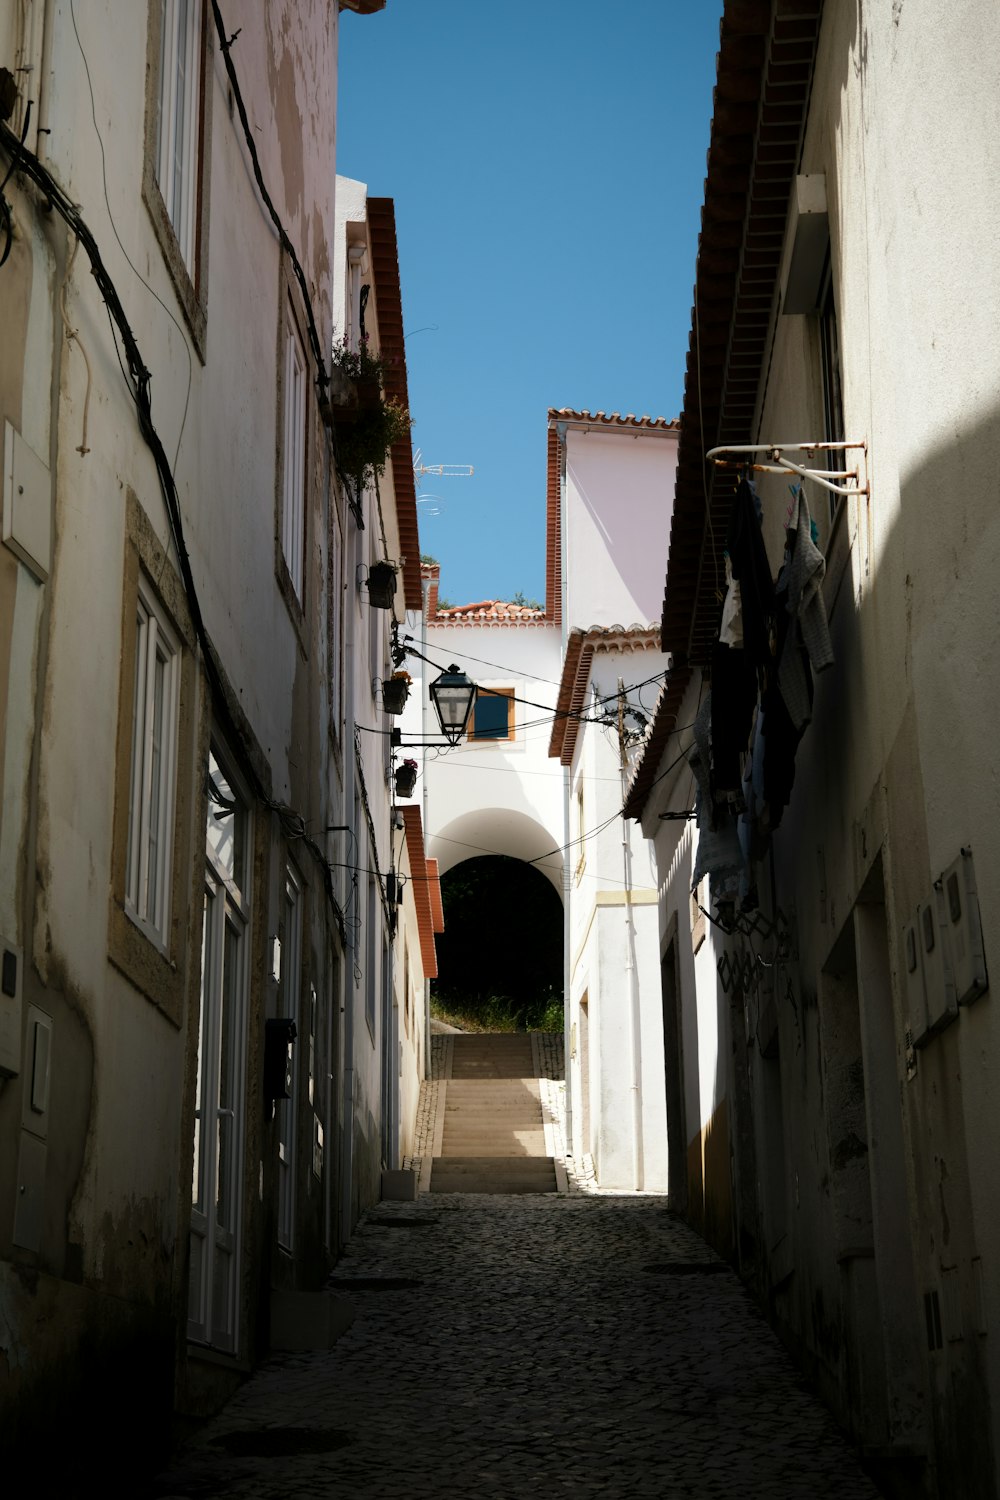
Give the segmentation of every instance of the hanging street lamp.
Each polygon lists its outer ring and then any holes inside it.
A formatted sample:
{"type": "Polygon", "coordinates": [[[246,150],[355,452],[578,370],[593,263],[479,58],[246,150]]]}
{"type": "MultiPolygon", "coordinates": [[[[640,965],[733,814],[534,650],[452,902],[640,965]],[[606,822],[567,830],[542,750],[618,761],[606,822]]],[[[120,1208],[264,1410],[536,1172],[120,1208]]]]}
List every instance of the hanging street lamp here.
{"type": "Polygon", "coordinates": [[[465,734],[477,691],[476,686],[454,662],[429,685],[429,693],[432,700],[442,733],[452,747],[456,746],[465,734]]]}

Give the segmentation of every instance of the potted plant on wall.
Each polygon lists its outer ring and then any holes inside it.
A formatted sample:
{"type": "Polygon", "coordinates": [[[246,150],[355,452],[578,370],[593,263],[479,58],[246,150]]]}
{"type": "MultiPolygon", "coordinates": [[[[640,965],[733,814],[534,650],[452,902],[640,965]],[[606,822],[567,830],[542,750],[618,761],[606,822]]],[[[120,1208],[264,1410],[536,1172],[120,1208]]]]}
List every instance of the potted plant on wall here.
{"type": "Polygon", "coordinates": [[[401,713],[407,700],[412,679],[409,673],[404,670],[396,670],[390,678],[383,681],[383,704],[385,712],[394,715],[401,713]]]}
{"type": "Polygon", "coordinates": [[[414,790],[417,777],[417,761],[408,758],[403,760],[401,764],[395,769],[395,788],[397,796],[403,798],[411,798],[414,790]]]}
{"type": "Polygon", "coordinates": [[[331,405],[330,418],[339,427],[348,427],[354,424],[362,414],[375,408],[380,403],[384,368],[384,363],[380,356],[372,352],[366,335],[360,338],[356,349],[351,347],[348,337],[345,336],[334,344],[331,363],[331,405]]]}
{"type": "Polygon", "coordinates": [[[354,481],[359,491],[382,474],[392,445],[410,434],[411,420],[403,405],[384,393],[385,363],[380,356],[370,353],[366,337],[361,339],[357,350],[351,349],[345,338],[334,346],[331,376],[331,399],[328,415],[335,432],[337,465],[341,473],[354,481]]]}
{"type": "Polygon", "coordinates": [[[397,585],[396,570],[394,565],[387,561],[381,561],[370,566],[366,582],[371,605],[376,608],[391,609],[397,585]]]}

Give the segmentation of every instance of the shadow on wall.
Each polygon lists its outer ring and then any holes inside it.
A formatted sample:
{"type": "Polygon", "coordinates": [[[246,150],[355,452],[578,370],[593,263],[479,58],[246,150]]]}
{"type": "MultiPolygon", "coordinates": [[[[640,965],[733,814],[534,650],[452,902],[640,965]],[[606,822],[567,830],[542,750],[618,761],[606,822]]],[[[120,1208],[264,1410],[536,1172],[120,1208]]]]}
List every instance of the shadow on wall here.
{"type": "Polygon", "coordinates": [[[688,1198],[687,1219],[722,1256],[731,1259],[734,1253],[729,1121],[729,1106],[724,1096],[707,1124],[688,1145],[688,1198]]]}

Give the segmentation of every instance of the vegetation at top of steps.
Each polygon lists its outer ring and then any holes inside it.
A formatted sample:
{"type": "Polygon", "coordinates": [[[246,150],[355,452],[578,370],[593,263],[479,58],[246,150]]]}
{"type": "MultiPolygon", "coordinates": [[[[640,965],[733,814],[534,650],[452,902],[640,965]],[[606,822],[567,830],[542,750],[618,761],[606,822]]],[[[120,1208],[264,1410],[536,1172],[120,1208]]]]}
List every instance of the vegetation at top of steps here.
{"type": "Polygon", "coordinates": [[[562,997],[540,999],[526,1004],[506,996],[490,996],[483,1002],[476,1001],[464,1002],[460,999],[441,999],[432,994],[431,1013],[433,1018],[456,1027],[463,1032],[482,1033],[537,1031],[562,1034],[564,1025],[562,997]]]}

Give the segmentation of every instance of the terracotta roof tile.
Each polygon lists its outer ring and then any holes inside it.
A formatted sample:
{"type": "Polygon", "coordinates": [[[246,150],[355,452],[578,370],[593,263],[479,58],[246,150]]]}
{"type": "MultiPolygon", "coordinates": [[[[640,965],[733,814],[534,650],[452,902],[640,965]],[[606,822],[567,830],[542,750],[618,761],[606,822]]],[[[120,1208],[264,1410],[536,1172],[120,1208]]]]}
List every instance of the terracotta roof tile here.
{"type": "Polygon", "coordinates": [[[606,413],[602,411],[593,413],[583,410],[550,408],[548,413],[550,420],[563,421],[587,422],[613,428],[640,428],[664,431],[680,431],[680,419],[653,418],[646,415],[638,417],[631,413],[623,414],[616,412],[606,413]]]}
{"type": "Polygon", "coordinates": [[[485,600],[467,604],[438,609],[434,623],[476,623],[488,621],[520,624],[536,622],[547,623],[545,609],[517,605],[503,600],[485,600]]]}
{"type": "MultiPolygon", "coordinates": [[[[391,198],[369,198],[367,206],[379,329],[379,351],[386,363],[383,379],[385,395],[396,399],[406,410],[409,406],[394,203],[391,198]]],[[[421,573],[416,494],[411,439],[407,436],[392,445],[390,452],[402,559],[403,595],[406,610],[417,612],[422,608],[421,573]]]]}
{"type": "Polygon", "coordinates": [[[551,621],[558,625],[562,623],[562,528],[561,505],[561,458],[559,436],[550,419],[547,436],[546,527],[546,614],[551,621]]]}
{"type": "Polygon", "coordinates": [[[419,807],[410,805],[402,808],[406,845],[410,869],[410,878],[416,911],[421,953],[425,978],[436,978],[438,973],[430,881],[426,858],[420,811],[419,807]]]}
{"type": "Polygon", "coordinates": [[[669,740],[674,731],[682,702],[694,670],[689,666],[673,667],[665,684],[661,688],[648,732],[638,759],[633,769],[623,809],[626,818],[638,819],[641,815],[650,791],[657,777],[659,765],[669,740]]]}
{"type": "Polygon", "coordinates": [[[443,906],[443,897],[439,869],[439,863],[437,859],[428,858],[426,862],[431,908],[433,932],[440,933],[445,930],[443,906]]]}
{"type": "Polygon", "coordinates": [[[689,338],[667,577],[661,624],[663,647],[678,660],[706,663],[717,625],[721,562],[714,557],[709,537],[725,535],[735,477],[720,470],[706,470],[704,452],[723,443],[749,443],[759,436],[753,427],[759,385],[765,362],[791,186],[798,166],[824,0],[778,0],[725,0],[696,272],[695,305],[689,338]],[[712,519],[706,517],[706,486],[712,519]]]}
{"type": "Polygon", "coordinates": [[[577,627],[571,630],[567,644],[548,753],[550,757],[559,757],[562,766],[570,766],[572,762],[588,685],[594,655],[603,653],[660,650],[658,625],[651,623],[647,625],[592,627],[585,631],[577,627]]]}

